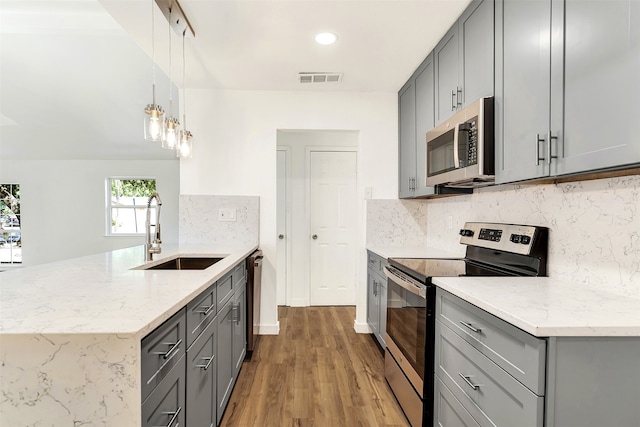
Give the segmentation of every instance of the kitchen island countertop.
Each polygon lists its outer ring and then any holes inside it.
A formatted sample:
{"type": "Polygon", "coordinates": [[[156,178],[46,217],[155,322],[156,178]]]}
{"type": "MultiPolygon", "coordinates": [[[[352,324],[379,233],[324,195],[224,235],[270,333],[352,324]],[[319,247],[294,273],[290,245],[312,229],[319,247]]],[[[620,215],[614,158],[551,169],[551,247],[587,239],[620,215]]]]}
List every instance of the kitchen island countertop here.
{"type": "Polygon", "coordinates": [[[0,401],[0,425],[49,425],[140,426],[142,421],[141,410],[141,339],[165,321],[258,248],[256,243],[233,248],[197,246],[179,247],[163,246],[163,250],[150,265],[154,265],[177,256],[209,256],[226,255],[224,259],[204,270],[135,270],[145,263],[143,246],[124,249],[0,273],[0,391],[3,397],[0,401]]]}
{"type": "Polygon", "coordinates": [[[590,287],[580,283],[574,283],[543,277],[442,277],[433,279],[434,284],[443,289],[537,337],[564,336],[568,337],[629,336],[640,337],[640,298],[634,298],[613,293],[607,290],[590,287]]]}

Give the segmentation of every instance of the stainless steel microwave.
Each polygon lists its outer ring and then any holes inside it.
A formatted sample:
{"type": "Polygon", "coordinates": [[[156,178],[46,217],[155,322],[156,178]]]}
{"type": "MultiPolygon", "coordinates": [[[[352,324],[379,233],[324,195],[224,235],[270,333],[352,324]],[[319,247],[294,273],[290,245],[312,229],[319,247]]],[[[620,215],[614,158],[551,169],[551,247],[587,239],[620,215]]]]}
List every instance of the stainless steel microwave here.
{"type": "Polygon", "coordinates": [[[444,185],[449,187],[464,188],[492,185],[495,181],[494,116],[494,97],[484,97],[461,110],[450,118],[426,133],[427,159],[427,175],[426,182],[427,186],[444,185]]]}

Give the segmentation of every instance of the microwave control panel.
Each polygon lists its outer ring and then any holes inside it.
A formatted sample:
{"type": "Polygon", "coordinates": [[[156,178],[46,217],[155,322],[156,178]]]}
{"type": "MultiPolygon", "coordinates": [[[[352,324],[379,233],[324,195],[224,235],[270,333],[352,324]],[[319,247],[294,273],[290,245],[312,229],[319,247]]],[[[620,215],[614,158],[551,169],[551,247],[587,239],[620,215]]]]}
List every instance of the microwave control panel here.
{"type": "Polygon", "coordinates": [[[478,118],[477,116],[465,122],[460,124],[458,129],[459,133],[459,146],[461,163],[461,167],[464,167],[477,164],[478,160],[478,118]]]}

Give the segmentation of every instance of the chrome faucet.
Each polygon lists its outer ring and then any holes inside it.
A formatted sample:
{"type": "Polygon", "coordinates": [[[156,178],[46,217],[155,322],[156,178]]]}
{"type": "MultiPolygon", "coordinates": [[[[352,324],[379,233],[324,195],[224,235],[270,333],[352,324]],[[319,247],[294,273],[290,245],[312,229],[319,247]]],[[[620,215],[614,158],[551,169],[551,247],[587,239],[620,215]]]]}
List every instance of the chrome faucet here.
{"type": "Polygon", "coordinates": [[[146,214],[146,221],[145,225],[146,231],[146,239],[144,247],[145,251],[145,260],[150,262],[153,258],[153,254],[157,254],[161,253],[161,246],[160,217],[160,213],[162,202],[158,193],[156,192],[151,195],[148,200],[146,214]],[[151,225],[150,221],[151,213],[151,201],[155,198],[157,203],[156,212],[156,221],[154,227],[154,234],[155,236],[152,242],[151,235],[151,225]]]}

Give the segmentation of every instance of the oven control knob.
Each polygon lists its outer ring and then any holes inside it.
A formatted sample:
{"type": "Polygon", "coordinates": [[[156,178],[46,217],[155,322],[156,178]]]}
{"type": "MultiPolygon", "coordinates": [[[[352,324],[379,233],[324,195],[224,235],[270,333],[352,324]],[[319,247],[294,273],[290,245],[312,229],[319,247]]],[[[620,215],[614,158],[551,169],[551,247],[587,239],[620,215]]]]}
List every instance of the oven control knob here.
{"type": "Polygon", "coordinates": [[[526,237],[516,234],[511,234],[510,239],[510,241],[517,244],[521,242],[521,237],[526,237]]]}
{"type": "Polygon", "coordinates": [[[531,239],[531,237],[530,236],[522,235],[520,238],[520,243],[528,245],[530,243],[531,239]]]}
{"type": "Polygon", "coordinates": [[[459,234],[464,237],[472,237],[474,234],[473,230],[467,229],[461,229],[459,234]]]}

